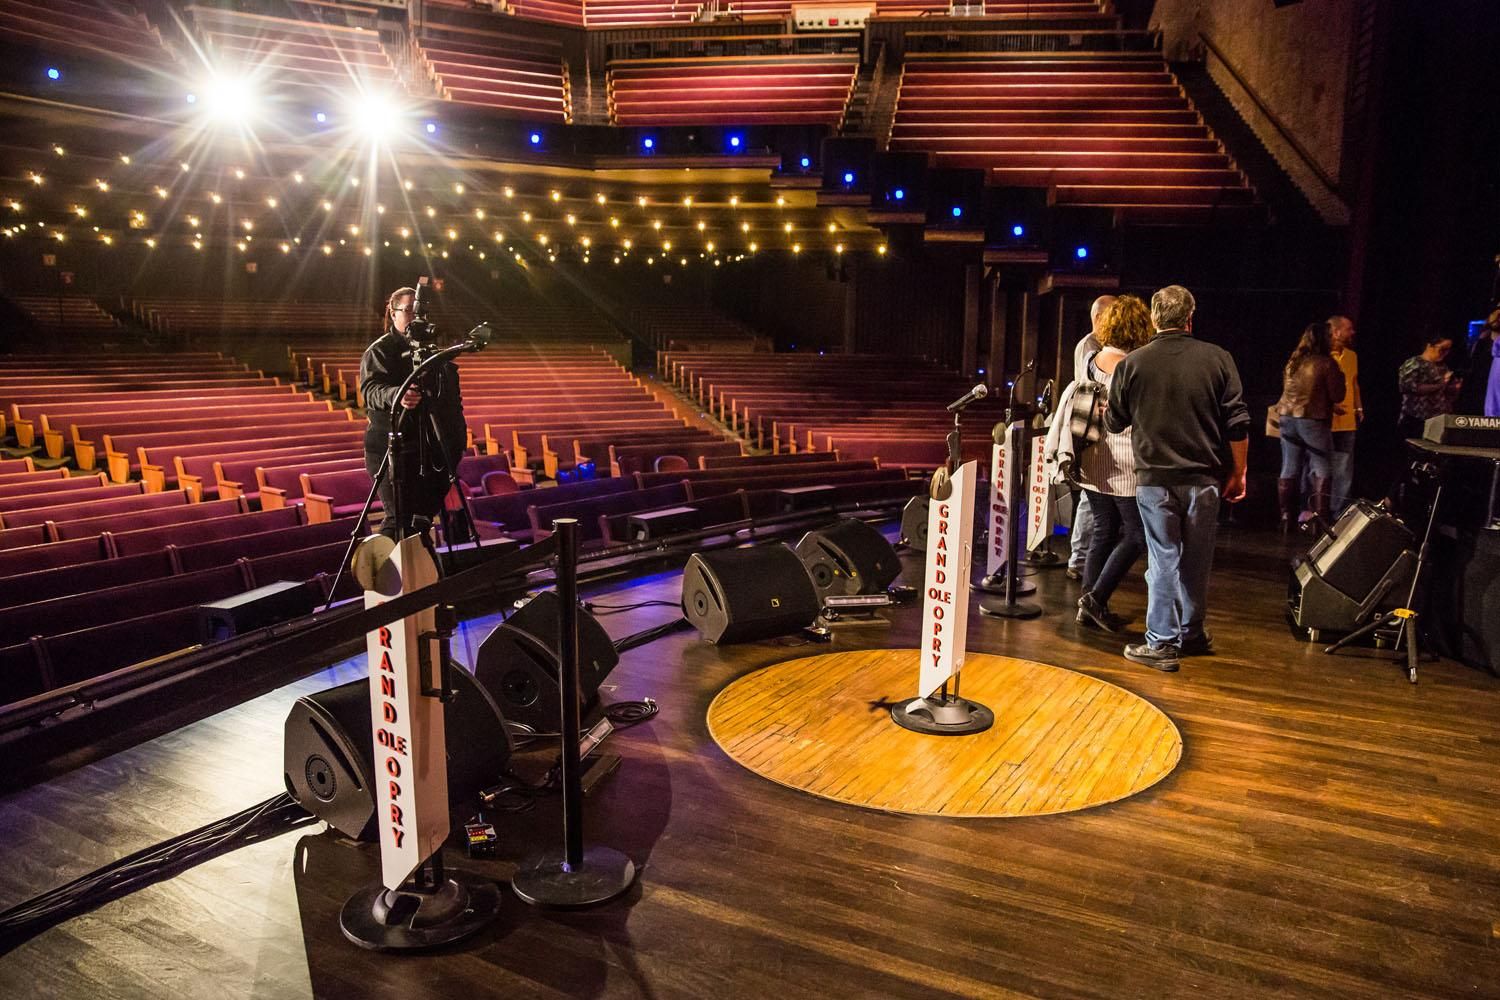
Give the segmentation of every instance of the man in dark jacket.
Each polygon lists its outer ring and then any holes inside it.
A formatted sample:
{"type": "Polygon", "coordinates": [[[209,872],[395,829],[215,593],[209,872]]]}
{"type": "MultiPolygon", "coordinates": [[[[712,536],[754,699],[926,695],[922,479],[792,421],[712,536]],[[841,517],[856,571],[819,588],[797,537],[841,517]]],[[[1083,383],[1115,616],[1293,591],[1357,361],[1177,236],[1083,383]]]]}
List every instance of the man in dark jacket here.
{"type": "Polygon", "coordinates": [[[388,300],[384,333],[366,349],[361,361],[360,382],[369,421],[364,440],[365,466],[374,478],[386,457],[393,412],[401,414],[402,460],[380,482],[379,495],[386,515],[380,532],[398,540],[406,535],[425,532],[442,509],[456,466],[468,444],[457,367],[449,360],[429,368],[397,401],[397,393],[413,369],[413,350],[418,343],[408,335],[415,309],[415,289],[405,286],[394,291],[388,300]],[[396,505],[396,485],[399,480],[402,531],[391,514],[396,505]]]}
{"type": "Polygon", "coordinates": [[[1245,497],[1249,416],[1235,362],[1226,351],[1191,336],[1195,300],[1187,289],[1174,285],[1161,289],[1152,297],[1151,312],[1156,334],[1150,343],[1128,355],[1116,368],[1110,386],[1106,423],[1111,433],[1133,428],[1138,503],[1147,539],[1149,556],[1146,642],[1125,646],[1125,658],[1164,671],[1177,671],[1180,655],[1212,655],[1212,638],[1204,628],[1208,582],[1212,561],[1220,499],[1234,504],[1245,497]]]}

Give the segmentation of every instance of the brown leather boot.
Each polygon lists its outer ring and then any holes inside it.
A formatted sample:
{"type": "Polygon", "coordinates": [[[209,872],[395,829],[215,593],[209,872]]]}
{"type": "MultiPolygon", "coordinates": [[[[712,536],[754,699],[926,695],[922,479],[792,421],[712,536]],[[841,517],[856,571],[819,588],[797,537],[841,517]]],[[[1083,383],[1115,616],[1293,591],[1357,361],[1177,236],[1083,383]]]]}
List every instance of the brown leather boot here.
{"type": "Polygon", "coordinates": [[[1331,503],[1331,479],[1327,477],[1315,477],[1311,481],[1312,488],[1311,507],[1315,515],[1327,523],[1331,523],[1330,513],[1331,503]]]}
{"type": "Polygon", "coordinates": [[[1279,530],[1284,534],[1289,532],[1296,519],[1298,511],[1298,480],[1294,478],[1279,478],[1278,482],[1277,491],[1280,516],[1279,521],[1279,530]]]}

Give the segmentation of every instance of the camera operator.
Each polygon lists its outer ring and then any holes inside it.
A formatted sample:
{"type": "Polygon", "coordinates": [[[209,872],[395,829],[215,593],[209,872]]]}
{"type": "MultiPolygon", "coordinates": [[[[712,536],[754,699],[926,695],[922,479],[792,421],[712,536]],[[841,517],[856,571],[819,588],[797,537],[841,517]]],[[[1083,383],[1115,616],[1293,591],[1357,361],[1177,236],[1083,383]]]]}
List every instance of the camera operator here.
{"type": "Polygon", "coordinates": [[[396,540],[413,533],[424,533],[441,511],[458,462],[466,448],[467,439],[457,367],[448,359],[428,368],[397,401],[396,395],[418,361],[429,352],[432,330],[425,317],[421,294],[412,287],[401,287],[390,294],[385,314],[384,333],[365,350],[360,367],[360,382],[369,421],[364,440],[365,466],[375,478],[387,454],[393,407],[404,414],[399,421],[402,435],[401,461],[380,481],[379,494],[386,515],[380,531],[396,540]],[[396,485],[399,481],[403,527],[399,530],[394,517],[396,485]]]}

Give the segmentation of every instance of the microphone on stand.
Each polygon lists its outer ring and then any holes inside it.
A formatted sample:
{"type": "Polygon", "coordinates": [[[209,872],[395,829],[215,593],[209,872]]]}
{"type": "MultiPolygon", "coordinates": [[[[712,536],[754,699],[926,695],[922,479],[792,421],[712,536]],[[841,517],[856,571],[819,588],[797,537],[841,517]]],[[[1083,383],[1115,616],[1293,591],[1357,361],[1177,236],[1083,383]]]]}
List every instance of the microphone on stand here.
{"type": "Polygon", "coordinates": [[[983,384],[977,384],[964,395],[946,407],[947,411],[955,413],[965,408],[975,402],[984,398],[988,395],[988,387],[983,384]]]}

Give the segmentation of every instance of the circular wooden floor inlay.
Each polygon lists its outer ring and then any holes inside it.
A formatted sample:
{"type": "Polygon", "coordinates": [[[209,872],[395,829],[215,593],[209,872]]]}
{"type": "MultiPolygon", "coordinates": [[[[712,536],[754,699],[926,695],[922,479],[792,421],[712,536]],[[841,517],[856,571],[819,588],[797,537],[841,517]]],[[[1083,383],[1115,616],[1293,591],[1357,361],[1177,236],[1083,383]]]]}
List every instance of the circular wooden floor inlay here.
{"type": "Polygon", "coordinates": [[[931,736],[903,729],[890,720],[890,706],[910,699],[919,675],[916,649],[836,653],[788,661],[756,671],[732,683],[715,698],[707,713],[711,735],[730,757],[753,772],[778,783],[836,801],[890,812],[958,817],[1010,817],[1062,813],[1116,801],[1146,789],[1170,773],[1182,755],[1181,735],[1166,714],[1135,694],[1083,674],[1037,662],[987,654],[970,654],[962,673],[962,694],[993,709],[996,723],[987,731],[973,736],[931,736]]]}

